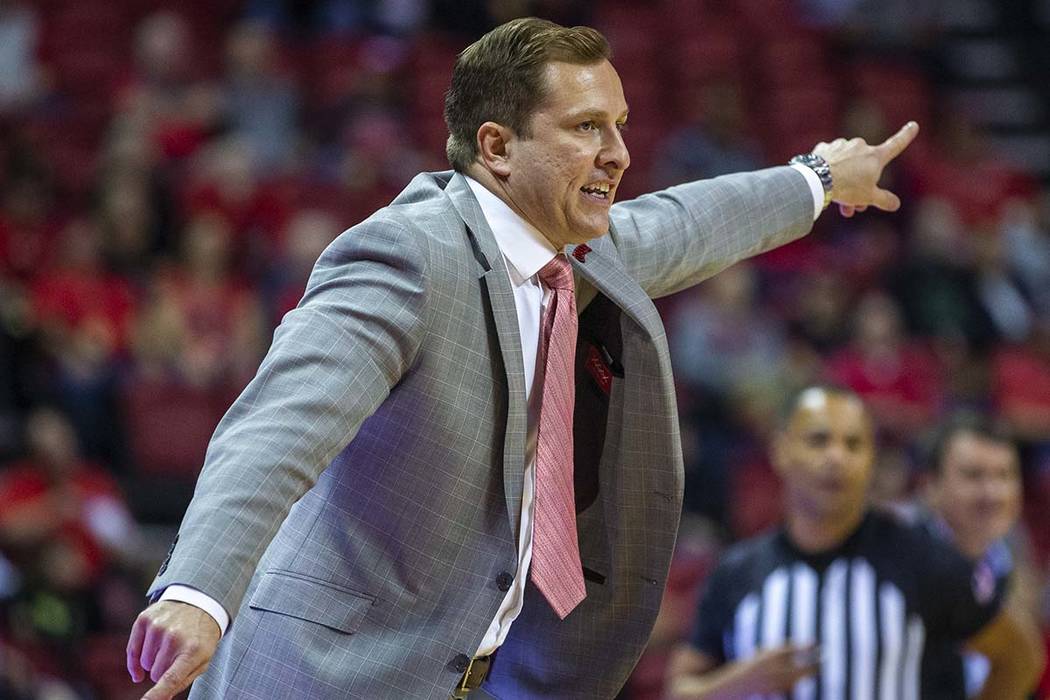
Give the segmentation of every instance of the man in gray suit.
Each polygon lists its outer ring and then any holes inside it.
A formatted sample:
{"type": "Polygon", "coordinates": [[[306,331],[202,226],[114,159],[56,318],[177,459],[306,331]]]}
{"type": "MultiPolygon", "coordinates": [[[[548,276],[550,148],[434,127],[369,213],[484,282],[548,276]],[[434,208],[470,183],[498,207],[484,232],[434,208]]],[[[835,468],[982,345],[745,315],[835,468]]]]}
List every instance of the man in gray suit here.
{"type": "Polygon", "coordinates": [[[128,643],[128,670],[136,681],[152,679],[147,700],[168,699],[196,679],[192,698],[299,698],[614,697],[647,641],[661,598],[679,518],[682,470],[674,392],[664,331],[651,299],[683,289],[744,258],[800,237],[832,198],[847,216],[870,205],[895,211],[900,201],[876,185],[883,168],[918,132],[913,123],[879,146],[841,139],[819,146],[799,164],[684,185],[611,206],[629,157],[622,135],[628,107],[605,40],[597,31],[528,19],[505,23],[466,49],[457,62],[446,104],[451,172],[421,174],[392,204],[338,237],[318,260],[300,305],[286,316],[257,375],[220,423],[211,442],[197,491],[128,643]]]}

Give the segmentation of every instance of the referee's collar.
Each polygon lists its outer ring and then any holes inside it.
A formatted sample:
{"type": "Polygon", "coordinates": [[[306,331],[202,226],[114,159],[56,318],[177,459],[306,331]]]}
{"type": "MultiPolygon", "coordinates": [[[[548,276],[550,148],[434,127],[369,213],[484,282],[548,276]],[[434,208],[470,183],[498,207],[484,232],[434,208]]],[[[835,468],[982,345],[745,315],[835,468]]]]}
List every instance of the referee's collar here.
{"type": "Polygon", "coordinates": [[[785,547],[796,557],[805,561],[815,568],[820,569],[825,567],[842,554],[852,552],[864,531],[868,528],[873,518],[872,510],[868,509],[855,529],[839,544],[821,552],[807,552],[803,550],[792,540],[786,524],[782,524],[778,531],[777,536],[781,543],[785,547]]]}

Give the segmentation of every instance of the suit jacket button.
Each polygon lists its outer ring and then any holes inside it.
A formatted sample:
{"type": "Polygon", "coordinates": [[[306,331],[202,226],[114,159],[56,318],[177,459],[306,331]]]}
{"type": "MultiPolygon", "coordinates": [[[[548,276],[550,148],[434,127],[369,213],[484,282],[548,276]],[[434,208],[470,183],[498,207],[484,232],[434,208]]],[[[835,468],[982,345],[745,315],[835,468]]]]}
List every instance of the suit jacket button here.
{"type": "Polygon", "coordinates": [[[500,591],[505,592],[509,591],[513,584],[513,576],[508,572],[505,571],[498,574],[496,581],[498,587],[500,591]]]}
{"type": "Polygon", "coordinates": [[[453,658],[451,665],[454,670],[459,673],[464,673],[469,666],[471,658],[464,654],[459,654],[453,658]]]}

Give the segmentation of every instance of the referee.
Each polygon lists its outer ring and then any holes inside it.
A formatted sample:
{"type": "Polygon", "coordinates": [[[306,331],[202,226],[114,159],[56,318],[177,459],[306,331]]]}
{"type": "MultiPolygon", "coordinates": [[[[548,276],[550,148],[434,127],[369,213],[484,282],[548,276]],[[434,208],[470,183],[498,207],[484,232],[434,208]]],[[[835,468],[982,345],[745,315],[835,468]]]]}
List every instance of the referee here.
{"type": "Polygon", "coordinates": [[[1010,617],[1000,613],[1001,589],[978,576],[962,556],[921,527],[908,526],[868,508],[866,499],[874,458],[873,422],[859,397],[844,389],[814,386],[798,394],[773,445],[772,460],[785,485],[785,520],[781,530],[732,546],[707,581],[692,642],[677,652],[671,664],[671,696],[677,699],[771,697],[822,700],[927,700],[960,697],[956,691],[936,686],[924,660],[965,645],[990,659],[991,669],[981,697],[1005,700],[1022,699],[1035,683],[1038,664],[1016,651],[1022,636],[1010,617]]]}

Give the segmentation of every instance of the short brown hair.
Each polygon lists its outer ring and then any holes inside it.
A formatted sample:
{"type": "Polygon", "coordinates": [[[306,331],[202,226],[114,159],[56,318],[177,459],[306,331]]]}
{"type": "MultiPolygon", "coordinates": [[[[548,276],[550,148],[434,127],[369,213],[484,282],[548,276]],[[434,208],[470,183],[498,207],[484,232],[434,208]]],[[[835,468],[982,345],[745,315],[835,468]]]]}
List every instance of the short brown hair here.
{"type": "Polygon", "coordinates": [[[942,476],[946,458],[953,441],[960,435],[972,435],[983,441],[993,443],[1008,448],[1017,454],[1017,445],[1003,425],[980,413],[962,410],[953,414],[936,429],[928,446],[928,470],[936,476],[942,476]]]}
{"type": "Polygon", "coordinates": [[[585,65],[611,58],[611,51],[605,37],[595,29],[580,26],[568,28],[549,21],[535,18],[520,18],[505,23],[487,33],[460,53],[454,68],[450,87],[446,95],[444,117],[450,133],[446,149],[449,162],[456,171],[464,171],[478,156],[477,130],[485,121],[492,121],[512,129],[523,138],[530,138],[529,123],[532,114],[546,96],[545,66],[553,61],[585,65]]]}

